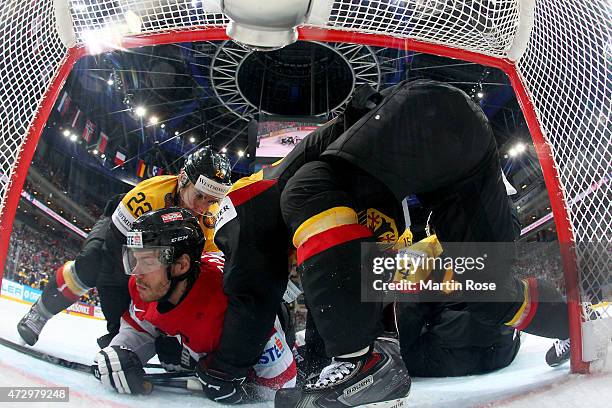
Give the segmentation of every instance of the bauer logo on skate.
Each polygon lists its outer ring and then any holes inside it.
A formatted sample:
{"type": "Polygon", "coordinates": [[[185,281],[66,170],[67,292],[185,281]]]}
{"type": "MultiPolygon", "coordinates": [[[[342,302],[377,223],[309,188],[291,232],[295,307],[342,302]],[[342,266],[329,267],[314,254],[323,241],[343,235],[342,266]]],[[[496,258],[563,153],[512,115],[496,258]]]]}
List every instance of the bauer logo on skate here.
{"type": "Polygon", "coordinates": [[[357,383],[348,388],[344,389],[343,393],[344,397],[349,397],[353,395],[374,384],[373,376],[369,374],[369,376],[357,383]]]}

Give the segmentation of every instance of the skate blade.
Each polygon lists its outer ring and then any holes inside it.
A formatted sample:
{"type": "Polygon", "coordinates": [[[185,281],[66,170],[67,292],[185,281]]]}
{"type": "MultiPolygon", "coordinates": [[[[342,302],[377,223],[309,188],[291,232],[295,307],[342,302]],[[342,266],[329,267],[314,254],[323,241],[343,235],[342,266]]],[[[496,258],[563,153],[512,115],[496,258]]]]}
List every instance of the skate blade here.
{"type": "Polygon", "coordinates": [[[402,398],[385,401],[366,404],[365,405],[361,405],[357,408],[403,408],[408,407],[408,394],[402,398]]]}

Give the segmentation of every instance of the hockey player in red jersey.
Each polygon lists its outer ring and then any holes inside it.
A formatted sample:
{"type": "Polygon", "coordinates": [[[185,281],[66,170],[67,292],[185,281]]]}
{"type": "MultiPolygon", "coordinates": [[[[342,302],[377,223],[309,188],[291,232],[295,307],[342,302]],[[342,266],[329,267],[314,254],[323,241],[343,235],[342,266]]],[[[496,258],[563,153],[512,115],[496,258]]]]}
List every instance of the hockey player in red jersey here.
{"type": "Polygon", "coordinates": [[[130,275],[129,288],[132,301],[128,311],[122,317],[120,330],[108,346],[100,351],[96,357],[101,382],[121,393],[144,393],[148,392],[143,381],[143,365],[156,354],[167,370],[195,369],[207,396],[218,402],[236,403],[259,399],[271,399],[278,388],[295,385],[296,369],[293,355],[278,321],[268,328],[270,335],[259,360],[244,378],[233,378],[240,385],[232,395],[226,395],[225,390],[209,385],[212,377],[223,374],[199,369],[206,364],[207,355],[218,348],[227,302],[223,289],[223,260],[219,255],[205,254],[200,257],[205,240],[196,220],[188,211],[175,207],[150,212],[138,218],[127,236],[127,244],[123,250],[124,271],[130,275]]]}
{"type": "MultiPolygon", "coordinates": [[[[141,182],[126,194],[110,200],[105,209],[103,214],[93,227],[77,257],[59,267],[40,297],[18,324],[17,328],[20,335],[27,344],[34,345],[47,321],[55,315],[74,303],[91,288],[96,287],[100,296],[102,310],[107,321],[108,334],[99,339],[100,344],[107,344],[119,329],[119,319],[128,306],[130,299],[127,289],[127,277],[121,270],[121,247],[133,221],[145,212],[171,206],[178,206],[188,209],[199,217],[211,218],[218,207],[218,201],[222,199],[231,185],[231,171],[228,159],[208,147],[204,147],[190,155],[179,175],[156,176],[141,182]]],[[[201,226],[207,232],[208,242],[206,250],[217,251],[212,239],[213,229],[206,226],[207,222],[202,222],[201,226]]],[[[207,223],[214,225],[214,221],[207,223]]]]}

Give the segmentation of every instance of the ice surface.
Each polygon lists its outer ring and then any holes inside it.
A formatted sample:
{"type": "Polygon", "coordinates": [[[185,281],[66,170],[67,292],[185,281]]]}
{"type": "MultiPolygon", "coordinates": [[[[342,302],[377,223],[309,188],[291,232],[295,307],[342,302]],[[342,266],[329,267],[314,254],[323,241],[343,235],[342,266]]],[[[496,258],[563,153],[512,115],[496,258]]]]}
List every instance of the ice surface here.
{"type": "MultiPolygon", "coordinates": [[[[487,375],[436,379],[414,378],[409,407],[471,407],[488,406],[515,407],[536,406],[540,408],[551,407],[555,408],[585,406],[592,408],[612,406],[612,362],[608,361],[606,370],[599,374],[585,376],[569,375],[569,365],[553,368],[548,367],[543,356],[553,340],[526,335],[523,339],[523,345],[514,363],[509,367],[487,375]]],[[[102,387],[94,377],[40,361],[0,346],[0,386],[70,386],[70,405],[93,407],[144,407],[149,408],[179,406],[187,408],[220,406],[195,394],[184,393],[179,390],[156,388],[150,396],[119,395],[102,387]]],[[[97,351],[96,338],[105,333],[105,322],[73,315],[59,314],[47,324],[35,348],[66,359],[91,364],[97,351]]],[[[2,297],[0,301],[0,336],[17,341],[16,323],[26,312],[29,306],[2,297]]],[[[271,402],[251,406],[258,407],[273,407],[271,402]]],[[[64,404],[48,403],[53,408],[64,404]]],[[[15,403],[15,407],[24,407],[23,403],[15,403]]],[[[44,407],[44,403],[36,403],[36,407],[44,407]]],[[[612,349],[609,354],[612,360],[612,349]]]]}

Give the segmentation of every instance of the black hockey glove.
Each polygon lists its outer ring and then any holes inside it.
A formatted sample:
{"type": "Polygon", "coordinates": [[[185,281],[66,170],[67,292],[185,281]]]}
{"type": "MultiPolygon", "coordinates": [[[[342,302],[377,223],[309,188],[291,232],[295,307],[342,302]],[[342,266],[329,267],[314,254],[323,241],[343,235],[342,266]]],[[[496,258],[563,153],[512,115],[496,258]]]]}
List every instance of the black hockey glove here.
{"type": "Polygon", "coordinates": [[[141,362],[138,356],[131,350],[122,346],[110,346],[99,351],[96,357],[98,371],[94,375],[102,382],[105,387],[113,389],[122,394],[147,394],[151,392],[152,388],[151,383],[145,381],[143,377],[145,373],[141,362]]]}
{"type": "Polygon", "coordinates": [[[226,404],[237,404],[248,401],[247,392],[244,386],[245,377],[236,377],[209,367],[207,363],[206,356],[199,361],[196,367],[196,373],[202,385],[203,391],[208,398],[216,402],[226,404]]]}
{"type": "Polygon", "coordinates": [[[191,357],[189,351],[181,345],[176,337],[168,336],[160,336],[155,339],[155,347],[160,363],[165,370],[171,372],[176,372],[194,370],[197,362],[191,357]]]}

